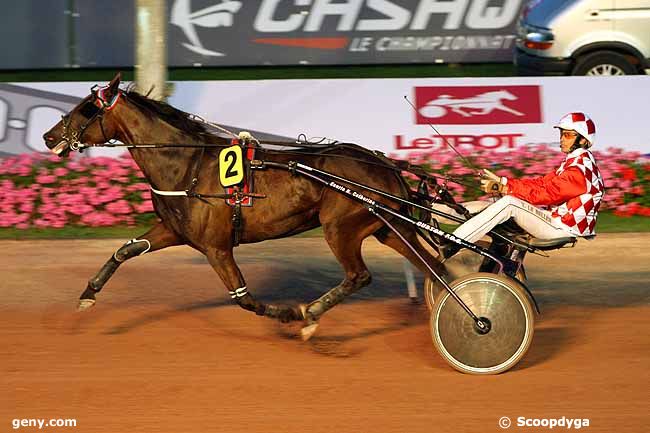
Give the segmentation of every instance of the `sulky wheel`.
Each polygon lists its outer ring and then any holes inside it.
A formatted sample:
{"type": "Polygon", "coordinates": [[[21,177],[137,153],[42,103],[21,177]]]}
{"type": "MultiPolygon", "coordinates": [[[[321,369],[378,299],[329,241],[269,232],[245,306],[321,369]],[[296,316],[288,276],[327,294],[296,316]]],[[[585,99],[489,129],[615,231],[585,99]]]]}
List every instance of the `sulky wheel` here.
{"type": "MultiPolygon", "coordinates": [[[[454,280],[462,276],[478,272],[483,261],[483,257],[469,250],[462,250],[450,258],[443,262],[448,273],[447,280],[454,280]]],[[[428,311],[432,311],[436,298],[440,292],[445,291],[444,287],[434,278],[426,276],[424,280],[423,289],[423,294],[428,311]]],[[[522,264],[522,266],[515,276],[518,280],[526,284],[527,278],[522,264]]]]}
{"type": "MultiPolygon", "coordinates": [[[[463,249],[450,258],[443,261],[447,274],[446,281],[452,281],[462,276],[477,272],[483,261],[483,256],[475,253],[467,249],[463,249]]],[[[424,282],[424,298],[428,309],[432,312],[436,297],[441,291],[445,291],[444,287],[441,285],[437,279],[426,276],[424,282]]]]}
{"type": "Polygon", "coordinates": [[[450,286],[475,315],[488,324],[487,329],[480,330],[473,319],[447,291],[443,290],[437,295],[431,317],[431,332],[434,345],[446,362],[459,371],[471,374],[498,374],[511,368],[525,355],[532,341],[534,329],[534,310],[525,291],[517,281],[506,276],[487,273],[474,273],[456,280],[450,286]]]}

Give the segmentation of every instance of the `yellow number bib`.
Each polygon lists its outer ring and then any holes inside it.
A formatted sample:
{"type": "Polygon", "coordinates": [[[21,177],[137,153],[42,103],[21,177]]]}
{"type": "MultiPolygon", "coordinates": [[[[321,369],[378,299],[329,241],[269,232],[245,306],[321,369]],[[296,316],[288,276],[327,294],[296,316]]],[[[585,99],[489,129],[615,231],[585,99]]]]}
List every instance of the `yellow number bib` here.
{"type": "Polygon", "coordinates": [[[224,149],[219,153],[219,165],[220,181],[223,187],[228,187],[238,184],[243,181],[244,173],[242,151],[241,147],[238,145],[234,145],[224,149]]]}

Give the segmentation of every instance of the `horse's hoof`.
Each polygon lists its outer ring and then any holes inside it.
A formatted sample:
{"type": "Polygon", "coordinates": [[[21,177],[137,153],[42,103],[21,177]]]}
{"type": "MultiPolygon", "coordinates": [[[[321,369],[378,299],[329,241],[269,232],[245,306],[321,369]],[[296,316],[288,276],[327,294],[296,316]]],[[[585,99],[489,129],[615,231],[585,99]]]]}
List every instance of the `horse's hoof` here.
{"type": "Polygon", "coordinates": [[[96,300],[92,299],[80,299],[78,304],[77,311],[84,311],[94,306],[96,302],[96,300]]]}
{"type": "Polygon", "coordinates": [[[301,329],[301,337],[303,341],[306,341],[310,339],[314,334],[319,326],[318,323],[311,323],[301,329]]]}

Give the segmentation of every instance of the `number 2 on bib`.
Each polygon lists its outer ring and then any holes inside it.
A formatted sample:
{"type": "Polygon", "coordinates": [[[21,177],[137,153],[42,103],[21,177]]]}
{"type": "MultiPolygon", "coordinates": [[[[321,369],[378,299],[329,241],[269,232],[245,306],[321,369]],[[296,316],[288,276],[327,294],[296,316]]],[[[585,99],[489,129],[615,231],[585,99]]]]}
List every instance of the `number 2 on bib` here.
{"type": "Polygon", "coordinates": [[[243,164],[242,149],[238,144],[233,146],[229,147],[222,150],[219,155],[219,167],[220,183],[225,187],[233,186],[242,182],[244,174],[243,164]]]}

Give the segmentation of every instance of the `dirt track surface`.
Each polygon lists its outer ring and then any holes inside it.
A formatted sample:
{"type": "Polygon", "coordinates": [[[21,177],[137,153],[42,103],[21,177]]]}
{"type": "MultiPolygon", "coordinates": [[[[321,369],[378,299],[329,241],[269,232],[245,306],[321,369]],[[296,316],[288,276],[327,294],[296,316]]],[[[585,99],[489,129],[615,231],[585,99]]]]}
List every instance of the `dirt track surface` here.
{"type": "MultiPolygon", "coordinates": [[[[650,357],[650,234],[602,235],[592,242],[581,241],[576,248],[554,252],[552,258],[528,257],[529,282],[542,308],[531,350],[513,370],[497,376],[465,376],[448,367],[432,347],[425,305],[411,305],[406,295],[401,258],[371,239],[364,246],[364,255],[374,278],[372,285],[324,316],[317,335],[306,344],[296,338],[298,325],[283,325],[233,307],[216,275],[200,254],[183,246],[136,258],[123,265],[99,295],[97,306],[84,314],[73,311],[85,283],[123,242],[112,240],[80,241],[1,241],[0,306],[0,431],[39,431],[35,428],[12,429],[13,418],[76,418],[77,428],[46,427],[41,431],[108,432],[499,432],[498,419],[507,415],[514,423],[508,431],[550,431],[543,427],[516,427],[517,417],[589,419],[588,432],[649,432],[648,401],[650,357]]],[[[238,247],[237,258],[251,291],[268,302],[309,301],[340,281],[342,274],[323,240],[302,238],[238,247]]]]}

